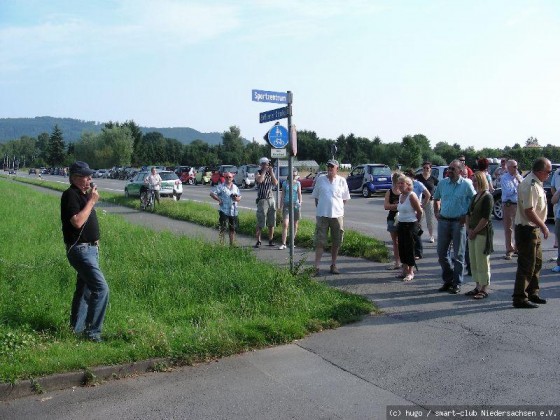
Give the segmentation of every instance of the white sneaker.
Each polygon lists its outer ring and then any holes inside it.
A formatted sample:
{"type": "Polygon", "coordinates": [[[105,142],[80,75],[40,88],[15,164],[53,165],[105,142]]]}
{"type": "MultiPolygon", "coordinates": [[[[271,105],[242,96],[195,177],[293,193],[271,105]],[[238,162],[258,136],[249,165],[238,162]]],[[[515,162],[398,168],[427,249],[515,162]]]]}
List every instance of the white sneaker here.
{"type": "Polygon", "coordinates": [[[434,243],[435,241],[434,237],[432,236],[431,236],[428,241],[430,243],[434,243]]]}
{"type": "Polygon", "coordinates": [[[278,247],[279,250],[283,250],[286,249],[286,245],[282,244],[278,247]]]}

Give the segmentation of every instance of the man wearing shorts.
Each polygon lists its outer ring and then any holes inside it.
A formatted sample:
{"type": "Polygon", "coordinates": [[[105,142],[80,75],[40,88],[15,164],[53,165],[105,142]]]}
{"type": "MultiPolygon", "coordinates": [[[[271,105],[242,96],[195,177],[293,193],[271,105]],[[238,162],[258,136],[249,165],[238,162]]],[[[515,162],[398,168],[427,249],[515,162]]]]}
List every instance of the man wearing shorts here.
{"type": "Polygon", "coordinates": [[[234,246],[235,242],[235,234],[238,224],[238,204],[241,198],[238,187],[233,182],[233,173],[227,172],[224,175],[224,183],[217,186],[210,194],[211,197],[218,202],[220,206],[219,213],[219,227],[220,243],[224,244],[224,237],[226,230],[229,232],[229,242],[230,246],[234,246]]]}
{"type": "Polygon", "coordinates": [[[315,200],[316,208],[315,253],[315,276],[319,275],[319,266],[324,248],[327,243],[327,239],[328,231],[330,230],[332,244],[331,247],[331,257],[330,274],[339,274],[336,262],[338,252],[343,240],[343,226],[344,206],[346,201],[350,199],[350,195],[346,179],[337,174],[339,165],[337,160],[332,159],[327,162],[327,175],[318,177],[312,195],[315,200]]]}
{"type": "Polygon", "coordinates": [[[257,221],[255,249],[261,247],[261,233],[265,226],[268,226],[269,240],[269,246],[274,246],[273,238],[276,221],[276,206],[272,190],[273,186],[277,186],[278,182],[275,176],[273,169],[268,158],[262,157],[259,161],[260,168],[257,172],[255,179],[257,187],[257,211],[256,215],[257,221]]]}

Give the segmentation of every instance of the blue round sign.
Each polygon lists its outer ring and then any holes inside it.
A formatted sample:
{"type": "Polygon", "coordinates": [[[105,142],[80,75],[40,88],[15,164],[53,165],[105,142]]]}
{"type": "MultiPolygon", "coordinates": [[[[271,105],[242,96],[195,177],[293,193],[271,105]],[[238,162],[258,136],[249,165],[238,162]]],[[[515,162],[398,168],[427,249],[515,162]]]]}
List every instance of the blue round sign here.
{"type": "Polygon", "coordinates": [[[287,145],[289,140],[288,131],[286,128],[280,125],[276,125],[270,129],[268,133],[268,140],[272,147],[277,148],[285,148],[287,145]]]}

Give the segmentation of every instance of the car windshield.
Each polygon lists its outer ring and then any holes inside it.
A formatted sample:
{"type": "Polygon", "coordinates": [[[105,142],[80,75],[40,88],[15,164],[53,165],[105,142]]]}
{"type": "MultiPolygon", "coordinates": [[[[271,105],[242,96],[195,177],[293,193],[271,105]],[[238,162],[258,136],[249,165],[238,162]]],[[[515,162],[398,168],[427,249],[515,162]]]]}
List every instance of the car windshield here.
{"type": "Polygon", "coordinates": [[[390,178],[391,174],[392,176],[390,168],[386,167],[372,167],[371,169],[371,173],[372,175],[381,176],[389,176],[390,178]]]}
{"type": "Polygon", "coordinates": [[[247,173],[249,173],[249,174],[253,173],[253,174],[257,172],[258,168],[258,166],[249,166],[251,167],[247,167],[247,173]]]}
{"type": "Polygon", "coordinates": [[[179,178],[177,176],[175,173],[171,172],[162,172],[158,174],[161,176],[161,177],[163,181],[175,180],[179,178]]]}
{"type": "Polygon", "coordinates": [[[222,168],[222,172],[237,172],[237,167],[232,165],[224,165],[222,168]]]}

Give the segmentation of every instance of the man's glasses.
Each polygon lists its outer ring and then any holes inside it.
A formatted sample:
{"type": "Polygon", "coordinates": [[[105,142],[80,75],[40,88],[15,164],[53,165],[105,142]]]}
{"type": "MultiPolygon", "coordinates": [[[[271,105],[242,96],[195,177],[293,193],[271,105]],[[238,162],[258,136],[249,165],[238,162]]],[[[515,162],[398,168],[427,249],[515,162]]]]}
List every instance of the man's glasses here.
{"type": "Polygon", "coordinates": [[[225,179],[233,179],[233,177],[225,177],[225,179]]]}

